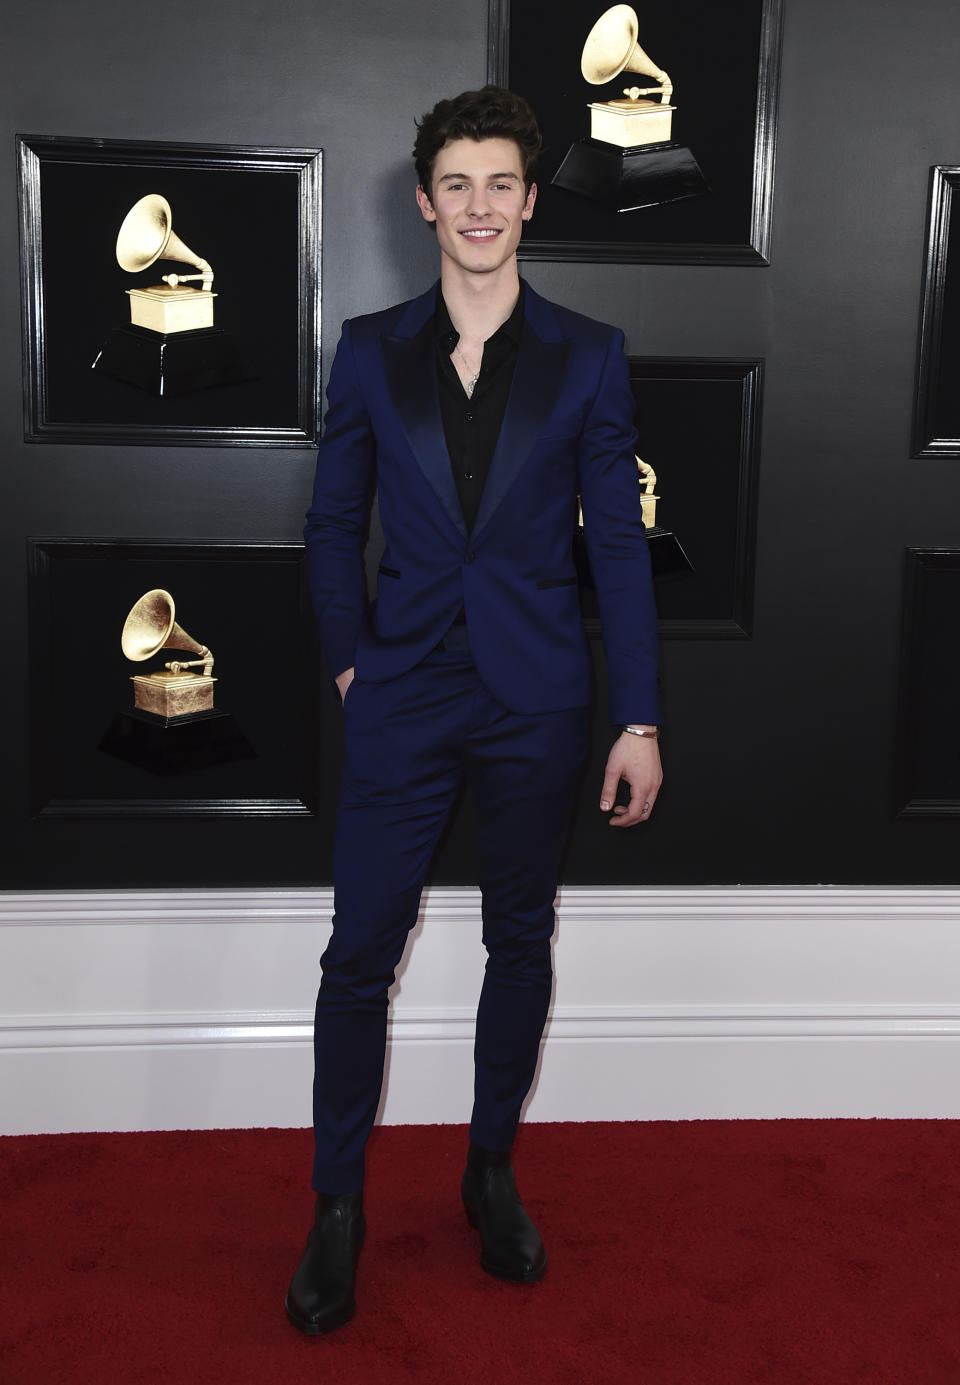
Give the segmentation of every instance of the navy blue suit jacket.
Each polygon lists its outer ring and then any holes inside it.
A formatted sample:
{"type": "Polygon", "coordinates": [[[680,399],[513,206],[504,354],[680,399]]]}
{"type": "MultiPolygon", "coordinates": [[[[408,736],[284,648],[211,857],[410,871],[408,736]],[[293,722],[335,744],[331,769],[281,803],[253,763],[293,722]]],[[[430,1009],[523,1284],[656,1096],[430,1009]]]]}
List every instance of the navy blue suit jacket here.
{"type": "Polygon", "coordinates": [[[580,495],[609,668],[611,721],[659,723],[656,683],[657,638],[648,549],[641,517],[632,402],[621,332],[546,301],[526,285],[524,322],[509,400],[472,533],[466,531],[444,436],[438,395],[434,319],[437,286],[408,303],[345,322],[328,384],[328,408],[305,535],[310,585],[329,666],[335,676],[352,665],[364,681],[386,681],[412,668],[441,640],[463,606],[475,665],[488,690],[514,711],[530,714],[583,705],[590,697],[590,660],[580,617],[572,544],[580,495]],[[368,603],[363,558],[371,500],[376,489],[386,547],[378,574],[376,599],[368,603]]]}

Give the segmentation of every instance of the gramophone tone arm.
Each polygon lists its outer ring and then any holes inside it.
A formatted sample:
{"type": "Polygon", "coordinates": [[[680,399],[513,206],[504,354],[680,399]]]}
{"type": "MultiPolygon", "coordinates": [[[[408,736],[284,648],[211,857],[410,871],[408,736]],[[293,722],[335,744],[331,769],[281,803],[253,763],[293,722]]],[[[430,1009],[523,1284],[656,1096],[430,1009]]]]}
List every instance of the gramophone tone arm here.
{"type": "Polygon", "coordinates": [[[162,281],[171,287],[175,287],[179,284],[192,281],[202,280],[204,291],[211,289],[215,274],[207,261],[199,261],[198,267],[202,269],[202,273],[198,274],[184,275],[173,273],[161,276],[162,281]]]}
{"type": "Polygon", "coordinates": [[[647,88],[631,87],[623,90],[623,94],[631,100],[635,101],[642,96],[659,95],[662,104],[668,104],[673,92],[673,85],[665,71],[660,70],[656,75],[663,85],[647,88]]]}
{"type": "Polygon", "coordinates": [[[215,658],[207,647],[202,647],[199,651],[201,658],[191,661],[173,661],[165,663],[165,669],[170,672],[175,673],[201,665],[203,666],[203,676],[211,676],[215,658]]]}

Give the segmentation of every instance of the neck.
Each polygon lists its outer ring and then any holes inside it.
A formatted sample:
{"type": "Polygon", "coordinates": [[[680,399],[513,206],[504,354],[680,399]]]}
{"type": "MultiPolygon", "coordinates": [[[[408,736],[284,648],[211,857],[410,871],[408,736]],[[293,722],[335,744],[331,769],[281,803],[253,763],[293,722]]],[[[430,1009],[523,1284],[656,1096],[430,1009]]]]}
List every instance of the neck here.
{"type": "Polygon", "coordinates": [[[452,323],[462,338],[484,341],[511,315],[521,288],[515,259],[492,273],[483,275],[463,273],[457,266],[444,261],[441,268],[441,283],[443,295],[452,323]]]}

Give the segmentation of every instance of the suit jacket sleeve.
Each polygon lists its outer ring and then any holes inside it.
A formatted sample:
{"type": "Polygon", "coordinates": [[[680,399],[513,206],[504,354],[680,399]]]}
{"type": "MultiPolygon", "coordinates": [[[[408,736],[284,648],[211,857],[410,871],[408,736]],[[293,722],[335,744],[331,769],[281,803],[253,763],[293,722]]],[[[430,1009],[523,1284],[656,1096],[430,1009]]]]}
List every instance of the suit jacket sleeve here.
{"type": "Polygon", "coordinates": [[[313,497],[304,532],[309,585],[330,672],[336,676],[353,665],[367,604],[364,558],[376,469],[376,444],[356,365],[349,320],[343,326],[327,389],[328,406],[323,436],[319,448],[313,497]]]}
{"type": "Polygon", "coordinates": [[[648,548],[641,512],[632,399],[622,331],[613,332],[598,385],[580,440],[579,479],[585,538],[597,594],[608,666],[610,719],[614,724],[639,723],[659,724],[661,719],[657,690],[657,621],[648,548]]]}

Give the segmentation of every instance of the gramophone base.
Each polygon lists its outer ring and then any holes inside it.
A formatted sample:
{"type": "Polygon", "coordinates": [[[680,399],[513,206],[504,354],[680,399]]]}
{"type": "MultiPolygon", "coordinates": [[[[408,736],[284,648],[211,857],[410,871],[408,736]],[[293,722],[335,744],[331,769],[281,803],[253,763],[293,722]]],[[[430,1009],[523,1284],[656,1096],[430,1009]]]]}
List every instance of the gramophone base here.
{"type": "Polygon", "coordinates": [[[656,580],[695,571],[692,564],[675,534],[658,525],[647,530],[647,537],[651,560],[652,573],[656,580]]]}
{"type": "Polygon", "coordinates": [[[161,671],[146,675],[135,675],[131,679],[134,689],[134,708],[171,720],[202,711],[213,710],[214,686],[217,679],[211,676],[193,673],[188,670],[179,674],[161,671]]]}
{"type": "Polygon", "coordinates": [[[221,328],[214,327],[165,334],[134,325],[125,325],[111,331],[93,364],[93,369],[158,396],[173,397],[203,389],[253,378],[253,372],[244,366],[235,342],[230,333],[221,328]]]}
{"type": "Polygon", "coordinates": [[[157,333],[170,335],[181,332],[207,329],[214,326],[214,299],[218,295],[208,290],[200,290],[185,286],[170,287],[162,284],[143,289],[126,289],[130,302],[131,324],[157,333]]]}
{"type": "Polygon", "coordinates": [[[215,709],[169,718],[134,709],[116,714],[100,744],[99,749],[158,775],[170,775],[232,761],[254,757],[256,753],[230,713],[215,709]]]}
{"type": "Polygon", "coordinates": [[[609,207],[619,213],[706,194],[709,188],[692,151],[673,142],[667,142],[624,148],[588,137],[572,145],[552,181],[553,185],[609,207]]]}
{"type": "MultiPolygon", "coordinates": [[[[651,562],[652,575],[656,581],[695,571],[675,533],[658,526],[646,530],[651,562]]],[[[575,534],[574,549],[574,559],[581,587],[593,590],[595,587],[582,528],[578,527],[575,534]]]]}

